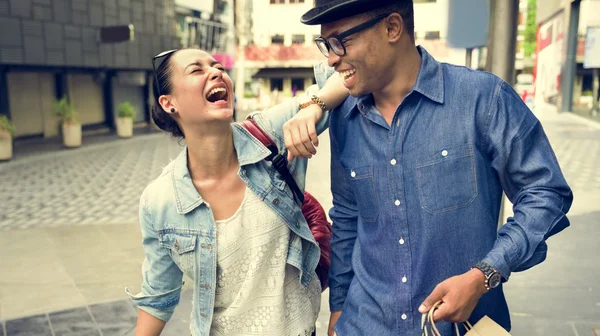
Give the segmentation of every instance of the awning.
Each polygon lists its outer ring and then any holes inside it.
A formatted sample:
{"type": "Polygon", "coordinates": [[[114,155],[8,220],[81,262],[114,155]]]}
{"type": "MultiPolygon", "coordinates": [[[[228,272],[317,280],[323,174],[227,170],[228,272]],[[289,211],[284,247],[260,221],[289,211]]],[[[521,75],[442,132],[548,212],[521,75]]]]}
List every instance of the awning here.
{"type": "Polygon", "coordinates": [[[314,78],[314,73],[313,68],[262,68],[252,77],[257,78],[314,78]]]}

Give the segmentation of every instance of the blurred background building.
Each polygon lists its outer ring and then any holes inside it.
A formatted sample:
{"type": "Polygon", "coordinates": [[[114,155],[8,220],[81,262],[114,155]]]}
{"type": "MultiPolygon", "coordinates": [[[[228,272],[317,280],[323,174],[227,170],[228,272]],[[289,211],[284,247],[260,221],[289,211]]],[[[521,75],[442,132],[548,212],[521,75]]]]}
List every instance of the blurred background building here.
{"type": "Polygon", "coordinates": [[[180,46],[181,42],[175,27],[175,0],[127,0],[0,0],[0,95],[0,114],[8,115],[15,125],[16,137],[53,137],[59,135],[59,119],[51,113],[53,100],[65,96],[69,98],[78,112],[84,130],[111,129],[115,127],[116,106],[127,99],[136,108],[137,114],[135,121],[145,123],[149,118],[148,110],[151,57],[160,51],[180,46]],[[105,43],[99,39],[100,31],[105,28],[119,26],[127,33],[129,24],[133,26],[131,40],[117,43],[105,43]]]}

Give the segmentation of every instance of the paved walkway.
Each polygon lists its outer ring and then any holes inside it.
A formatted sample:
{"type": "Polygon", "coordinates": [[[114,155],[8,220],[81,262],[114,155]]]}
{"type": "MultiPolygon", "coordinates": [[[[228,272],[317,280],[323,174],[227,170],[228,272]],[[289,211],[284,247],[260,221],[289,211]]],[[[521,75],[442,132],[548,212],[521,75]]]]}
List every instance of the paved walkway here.
{"type": "MultiPolygon", "coordinates": [[[[142,255],[137,217],[137,204],[141,191],[182,148],[176,142],[161,134],[151,134],[130,139],[90,145],[74,150],[66,150],[22,158],[0,165],[0,282],[0,336],[25,335],[133,335],[135,312],[122,289],[128,285],[134,292],[139,288],[142,255]]],[[[567,114],[541,113],[540,117],[551,140],[565,174],[575,193],[575,202],[570,214],[572,226],[549,241],[549,254],[545,263],[526,272],[514,275],[505,288],[513,318],[513,335],[556,335],[595,336],[592,328],[600,328],[600,270],[597,238],[600,234],[600,127],[567,114]]],[[[311,162],[306,187],[328,208],[332,205],[329,190],[328,138],[323,135],[319,154],[311,162]]],[[[190,288],[187,284],[181,303],[163,335],[187,335],[191,301],[190,288]]],[[[318,335],[324,335],[328,319],[327,296],[325,292],[317,330],[318,335]]]]}

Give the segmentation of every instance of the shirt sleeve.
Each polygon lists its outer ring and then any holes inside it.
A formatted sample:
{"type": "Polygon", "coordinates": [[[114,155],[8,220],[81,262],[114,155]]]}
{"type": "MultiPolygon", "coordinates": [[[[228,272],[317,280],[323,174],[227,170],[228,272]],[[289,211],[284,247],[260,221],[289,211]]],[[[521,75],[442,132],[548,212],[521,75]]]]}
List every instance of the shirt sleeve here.
{"type": "Polygon", "coordinates": [[[175,309],[179,302],[182,286],[183,273],[174,262],[166,249],[159,246],[158,235],[155,229],[151,218],[147,212],[147,207],[148,191],[146,190],[142,195],[140,202],[140,210],[139,215],[142,234],[143,249],[145,253],[145,259],[142,266],[142,274],[143,280],[141,288],[141,292],[135,295],[131,294],[127,288],[126,291],[138,308],[161,320],[167,322],[173,314],[175,309]]]}
{"type": "MultiPolygon", "coordinates": [[[[283,130],[283,125],[295,115],[299,112],[300,98],[294,97],[272,107],[259,112],[252,113],[253,118],[257,121],[263,130],[267,131],[273,140],[276,141],[277,145],[281,150],[285,149],[283,130]]],[[[323,62],[314,66],[314,75],[317,83],[307,88],[305,94],[308,96],[318,93],[319,89],[323,87],[328,79],[334,72],[333,68],[329,67],[323,62]]],[[[320,134],[327,129],[329,122],[329,111],[325,111],[322,117],[315,127],[318,134],[320,134]]]]}
{"type": "Polygon", "coordinates": [[[328,214],[332,220],[331,263],[329,274],[330,299],[329,303],[331,312],[341,311],[345,302],[350,285],[354,277],[354,272],[352,266],[352,254],[357,236],[358,213],[356,201],[344,169],[339,159],[338,147],[334,134],[331,134],[331,188],[333,199],[333,206],[328,214]]]}
{"type": "Polygon", "coordinates": [[[512,88],[506,82],[500,82],[496,101],[491,110],[488,126],[487,147],[493,167],[497,173],[504,191],[513,205],[514,216],[509,218],[499,231],[494,247],[483,260],[497,270],[507,281],[512,271],[523,271],[544,261],[547,253],[546,239],[569,226],[569,221],[566,215],[573,201],[573,194],[563,175],[553,150],[541,124],[512,88]]]}

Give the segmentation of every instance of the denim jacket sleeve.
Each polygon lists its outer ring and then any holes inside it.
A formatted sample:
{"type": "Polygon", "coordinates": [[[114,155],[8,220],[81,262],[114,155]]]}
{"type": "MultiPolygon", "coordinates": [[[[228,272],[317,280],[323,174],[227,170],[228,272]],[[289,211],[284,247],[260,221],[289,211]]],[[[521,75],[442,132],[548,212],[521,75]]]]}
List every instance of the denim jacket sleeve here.
{"type": "Polygon", "coordinates": [[[170,319],[175,309],[179,302],[182,286],[183,273],[174,262],[166,249],[159,246],[158,235],[151,217],[147,210],[148,196],[148,188],[142,195],[140,202],[140,211],[139,215],[142,232],[142,239],[145,258],[142,268],[142,274],[143,280],[140,293],[136,295],[131,294],[127,288],[126,290],[135,304],[142,310],[157,318],[166,322],[170,319]]]}
{"type": "MultiPolygon", "coordinates": [[[[276,105],[261,112],[252,113],[253,118],[257,120],[263,129],[267,126],[266,130],[277,145],[281,151],[285,150],[283,131],[283,125],[297,113],[300,101],[296,96],[280,104],[276,105]]],[[[316,94],[320,88],[324,86],[327,79],[334,73],[334,69],[327,66],[325,61],[314,66],[314,73],[317,84],[310,86],[306,91],[306,95],[316,94]]],[[[327,129],[329,122],[329,111],[325,111],[321,119],[316,126],[317,133],[320,134],[327,129]]]]}
{"type": "MultiPolygon", "coordinates": [[[[331,243],[331,263],[329,275],[330,298],[329,303],[331,312],[336,312],[341,311],[344,305],[349,287],[354,275],[351,258],[357,235],[358,211],[356,200],[343,167],[338,156],[339,151],[335,136],[331,133],[331,188],[333,199],[333,206],[330,211],[329,215],[333,223],[332,228],[333,233],[331,243]]],[[[333,128],[329,130],[333,133],[333,128]]]]}
{"type": "Polygon", "coordinates": [[[552,148],[541,124],[509,85],[500,81],[496,105],[492,109],[488,125],[487,148],[492,164],[498,175],[503,189],[513,205],[514,216],[509,218],[499,231],[497,239],[493,248],[483,260],[499,271],[506,281],[512,272],[525,270],[544,261],[547,253],[546,239],[569,226],[569,221],[566,215],[572,203],[573,195],[562,173],[552,148]]]}

